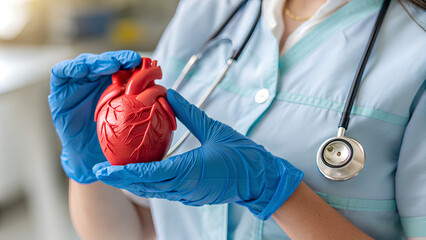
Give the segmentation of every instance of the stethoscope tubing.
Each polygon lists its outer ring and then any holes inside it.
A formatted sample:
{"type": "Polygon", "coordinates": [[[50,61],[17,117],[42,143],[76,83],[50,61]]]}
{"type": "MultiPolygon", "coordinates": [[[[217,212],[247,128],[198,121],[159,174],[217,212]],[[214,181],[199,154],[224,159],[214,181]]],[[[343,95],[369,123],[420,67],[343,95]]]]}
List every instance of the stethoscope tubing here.
{"type": "MultiPolygon", "coordinates": [[[[206,100],[217,86],[224,78],[232,65],[232,64],[236,61],[231,58],[229,59],[228,59],[227,63],[213,83],[204,94],[199,101],[195,106],[200,107],[203,105],[206,100]]],[[[171,156],[171,154],[175,152],[181,145],[188,136],[189,136],[190,132],[188,129],[181,138],[171,147],[166,156],[166,158],[171,156]]]]}
{"type": "Polygon", "coordinates": [[[358,94],[360,85],[362,81],[362,77],[366,66],[373,48],[380,29],[391,0],[385,0],[382,5],[381,9],[379,13],[372,31],[369,38],[366,49],[365,49],[359,65],[355,75],[347,98],[345,104],[344,108],[339,124],[339,128],[342,127],[347,130],[349,124],[351,111],[353,107],[354,102],[358,94]]]}
{"type": "Polygon", "coordinates": [[[365,151],[361,143],[353,138],[345,137],[344,134],[349,124],[351,111],[355,100],[358,95],[360,85],[365,68],[382,24],[391,0],[384,0],[372,31],[352,83],[339,124],[337,137],[333,137],[325,141],[320,147],[317,154],[317,165],[320,172],[327,178],[334,181],[344,181],[352,178],[358,175],[364,166],[366,158],[365,155],[365,151]],[[329,145],[337,143],[341,149],[345,145],[348,152],[344,159],[344,164],[338,160],[342,159],[341,151],[334,151],[334,147],[329,145]],[[328,155],[333,157],[325,157],[326,148],[329,152],[328,155]]]}
{"type": "MultiPolygon", "coordinates": [[[[199,108],[202,106],[213,91],[225,77],[231,66],[238,60],[242,53],[252,36],[255,29],[259,22],[262,10],[262,0],[259,0],[259,8],[255,19],[247,35],[240,46],[232,51],[232,55],[228,59],[225,66],[222,69],[218,76],[215,80],[206,91],[200,99],[195,106],[199,108]]],[[[172,89],[177,90],[177,89],[185,78],[195,65],[200,58],[205,49],[208,47],[209,43],[215,39],[226,27],[236,14],[249,0],[242,0],[226,19],[216,32],[205,42],[195,55],[193,55],[183,69],[181,73],[172,87],[172,89]]],[[[165,157],[166,158],[170,157],[182,144],[186,138],[190,135],[190,131],[188,129],[183,135],[169,150],[165,157]]]]}

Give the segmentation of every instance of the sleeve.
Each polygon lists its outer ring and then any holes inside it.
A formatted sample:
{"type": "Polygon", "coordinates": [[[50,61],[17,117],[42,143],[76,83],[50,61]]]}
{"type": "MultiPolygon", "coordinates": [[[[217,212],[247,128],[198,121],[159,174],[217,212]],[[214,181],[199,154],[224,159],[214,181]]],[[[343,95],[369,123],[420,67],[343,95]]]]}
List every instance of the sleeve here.
{"type": "Polygon", "coordinates": [[[413,111],[409,122],[406,128],[402,142],[396,174],[396,199],[402,226],[407,237],[426,237],[426,97],[425,90],[426,80],[417,95],[416,105],[413,111]]]}

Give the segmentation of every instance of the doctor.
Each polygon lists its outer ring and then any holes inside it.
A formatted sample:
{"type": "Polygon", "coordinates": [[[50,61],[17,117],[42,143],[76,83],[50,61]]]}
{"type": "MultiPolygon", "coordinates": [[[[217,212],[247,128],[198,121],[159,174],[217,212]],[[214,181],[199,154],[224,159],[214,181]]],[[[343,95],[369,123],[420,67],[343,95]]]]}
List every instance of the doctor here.
{"type": "MultiPolygon", "coordinates": [[[[55,126],[63,146],[61,163],[70,180],[70,211],[74,226],[82,239],[217,239],[426,239],[426,81],[426,56],[425,11],[409,1],[392,1],[365,69],[359,92],[351,112],[351,120],[346,134],[362,143],[366,157],[365,165],[358,175],[346,181],[333,181],[323,176],[316,166],[317,150],[325,139],[335,136],[339,119],[355,73],[382,4],[383,0],[320,0],[310,1],[294,0],[280,1],[264,0],[261,18],[239,59],[229,70],[225,78],[206,100],[201,110],[193,105],[209,87],[223,67],[233,48],[240,45],[256,16],[260,1],[248,2],[205,52],[176,91],[168,90],[168,100],[181,124],[175,134],[174,142],[189,129],[192,133],[171,157],[159,162],[110,167],[99,148],[93,114],[97,101],[105,88],[110,84],[111,74],[121,69],[132,69],[140,64],[140,55],[131,51],[108,52],[99,55],[83,54],[74,59],[61,62],[53,67],[49,100],[55,126]]],[[[238,4],[239,0],[204,1],[182,0],[172,21],[166,30],[153,56],[162,67],[164,78],[158,83],[171,88],[186,63],[238,4]]]]}

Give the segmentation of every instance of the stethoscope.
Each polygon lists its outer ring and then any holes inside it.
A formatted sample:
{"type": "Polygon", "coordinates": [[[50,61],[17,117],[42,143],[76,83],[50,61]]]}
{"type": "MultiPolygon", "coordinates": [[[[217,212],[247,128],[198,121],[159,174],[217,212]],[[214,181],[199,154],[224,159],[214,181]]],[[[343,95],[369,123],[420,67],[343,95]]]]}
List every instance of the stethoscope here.
{"type": "MultiPolygon", "coordinates": [[[[364,52],[353,81],[339,123],[337,136],[327,139],[320,147],[317,154],[317,165],[319,170],[326,178],[337,181],[347,180],[357,175],[361,170],[365,163],[365,152],[363,146],[355,139],[344,135],[349,126],[350,115],[355,99],[358,93],[363,73],[389,5],[391,0],[384,0],[380,11],[372,31],[366,48],[364,52]]],[[[233,63],[237,61],[252,35],[260,19],[262,8],[262,0],[259,0],[260,5],[255,20],[241,45],[233,49],[231,56],[227,59],[226,64],[212,84],[202,96],[196,106],[200,107],[224,78],[229,70],[233,63]]],[[[176,90],[189,73],[213,40],[215,40],[236,14],[249,0],[243,0],[236,7],[217,30],[188,61],[172,88],[176,90]]],[[[185,139],[189,136],[190,132],[186,131],[182,137],[172,146],[166,156],[167,157],[171,156],[181,145],[185,139]]]]}

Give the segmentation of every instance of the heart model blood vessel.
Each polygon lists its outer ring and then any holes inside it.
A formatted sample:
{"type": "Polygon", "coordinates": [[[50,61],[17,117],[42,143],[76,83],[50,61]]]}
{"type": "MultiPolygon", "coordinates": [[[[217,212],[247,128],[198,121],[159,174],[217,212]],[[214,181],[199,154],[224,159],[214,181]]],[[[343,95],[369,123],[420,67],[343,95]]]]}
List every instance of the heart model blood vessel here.
{"type": "Polygon", "coordinates": [[[103,152],[109,162],[113,165],[124,165],[130,163],[134,163],[158,161],[162,159],[169,148],[171,143],[173,130],[176,130],[176,121],[173,111],[166,99],[167,90],[163,87],[154,83],[154,79],[160,79],[162,76],[161,68],[157,65],[157,61],[152,61],[148,58],[142,58],[142,63],[140,67],[129,71],[121,70],[116,73],[112,76],[112,83],[104,92],[98,102],[95,112],[95,120],[97,123],[97,132],[99,141],[103,152]]]}

